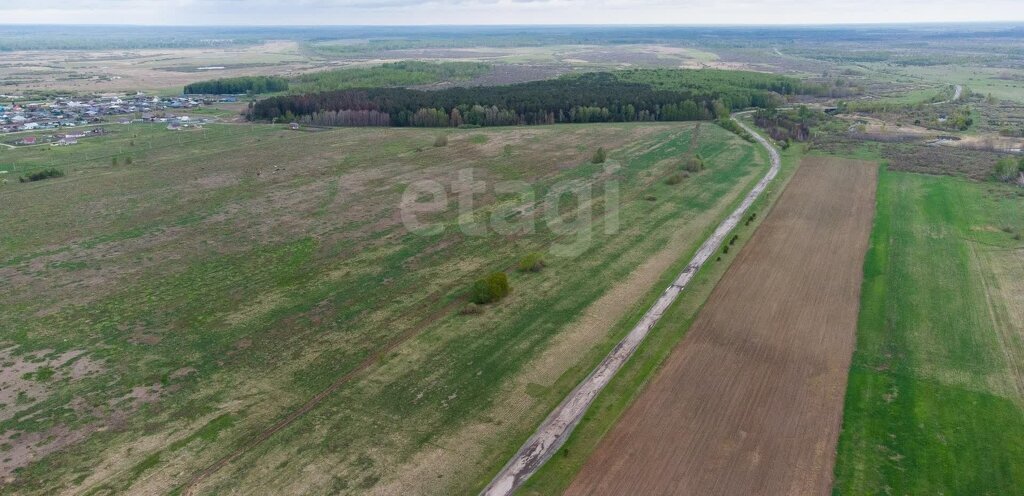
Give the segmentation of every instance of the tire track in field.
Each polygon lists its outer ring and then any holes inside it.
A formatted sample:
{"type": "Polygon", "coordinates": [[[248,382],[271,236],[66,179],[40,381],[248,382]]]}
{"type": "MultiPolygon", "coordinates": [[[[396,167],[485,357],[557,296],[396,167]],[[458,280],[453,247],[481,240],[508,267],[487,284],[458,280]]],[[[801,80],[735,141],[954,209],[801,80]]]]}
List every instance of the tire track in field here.
{"type": "Polygon", "coordinates": [[[514,456],[482,492],[482,496],[506,496],[511,494],[541,467],[565,442],[593,401],[632,355],[663,315],[700,269],[718,250],[726,238],[738,225],[741,219],[777,175],[781,167],[781,159],[777,151],[767,140],[737,119],[739,125],[753,136],[770,154],[771,165],[767,173],[746,196],[742,202],[719,226],[698,250],[687,266],[672,284],[667,288],[624,339],[617,344],[603,361],[580,383],[545,420],[514,456]]]}

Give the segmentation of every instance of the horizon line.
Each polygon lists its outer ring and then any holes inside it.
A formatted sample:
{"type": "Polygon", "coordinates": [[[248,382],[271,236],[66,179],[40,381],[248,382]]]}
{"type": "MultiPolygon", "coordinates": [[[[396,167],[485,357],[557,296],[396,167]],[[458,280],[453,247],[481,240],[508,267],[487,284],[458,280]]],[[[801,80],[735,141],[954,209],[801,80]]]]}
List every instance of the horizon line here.
{"type": "Polygon", "coordinates": [[[991,26],[1024,27],[1024,18],[1016,20],[921,21],[898,21],[791,23],[624,23],[545,23],[511,24],[466,23],[446,24],[437,23],[421,24],[248,24],[224,24],[220,23],[202,24],[117,23],[74,23],[0,22],[0,27],[36,26],[57,27],[77,26],[82,27],[166,27],[189,28],[194,27],[219,28],[237,28],[241,27],[258,28],[407,28],[411,27],[466,28],[564,28],[568,27],[583,28],[587,27],[600,28],[752,28],[761,27],[767,28],[834,27],[860,27],[917,26],[991,26]]]}

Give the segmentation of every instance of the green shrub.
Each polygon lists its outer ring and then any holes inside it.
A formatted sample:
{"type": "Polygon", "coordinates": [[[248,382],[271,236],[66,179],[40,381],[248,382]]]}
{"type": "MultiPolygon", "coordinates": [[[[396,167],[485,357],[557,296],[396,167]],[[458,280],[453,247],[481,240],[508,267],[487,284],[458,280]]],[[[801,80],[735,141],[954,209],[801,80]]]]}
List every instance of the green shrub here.
{"type": "Polygon", "coordinates": [[[687,158],[683,163],[682,168],[688,172],[695,173],[699,172],[705,168],[702,158],[698,155],[687,158]]]}
{"type": "Polygon", "coordinates": [[[1024,158],[1018,159],[1008,157],[1000,160],[996,163],[994,172],[998,180],[1003,181],[1013,182],[1017,180],[1020,173],[1024,173],[1024,158]]]}
{"type": "Polygon", "coordinates": [[[665,179],[665,184],[670,185],[675,185],[679,184],[683,182],[683,176],[680,174],[674,174],[665,179]]]}
{"type": "Polygon", "coordinates": [[[446,147],[448,144],[448,137],[446,134],[442,134],[437,137],[434,143],[435,148],[436,147],[446,147]]]}
{"type": "Polygon", "coordinates": [[[483,313],[483,308],[479,305],[475,303],[469,303],[459,311],[461,315],[477,315],[483,313]]]}
{"type": "Polygon", "coordinates": [[[715,120],[715,123],[721,127],[739,136],[743,139],[749,142],[755,142],[754,137],[734,121],[728,118],[720,118],[715,120]]]}
{"type": "Polygon", "coordinates": [[[481,305],[496,302],[508,295],[510,291],[510,288],[507,276],[504,272],[494,272],[474,283],[471,289],[470,300],[474,303],[481,305]]]}
{"type": "Polygon", "coordinates": [[[594,164],[601,164],[605,162],[607,158],[606,152],[603,147],[599,147],[592,157],[591,162],[594,164]]]}
{"type": "Polygon", "coordinates": [[[64,172],[58,169],[52,168],[35,172],[25,176],[21,176],[19,179],[20,182],[30,182],[43,180],[58,177],[64,177],[64,172]]]}
{"type": "Polygon", "coordinates": [[[534,252],[528,254],[519,261],[518,266],[519,271],[524,272],[540,272],[546,265],[542,253],[534,252]]]}

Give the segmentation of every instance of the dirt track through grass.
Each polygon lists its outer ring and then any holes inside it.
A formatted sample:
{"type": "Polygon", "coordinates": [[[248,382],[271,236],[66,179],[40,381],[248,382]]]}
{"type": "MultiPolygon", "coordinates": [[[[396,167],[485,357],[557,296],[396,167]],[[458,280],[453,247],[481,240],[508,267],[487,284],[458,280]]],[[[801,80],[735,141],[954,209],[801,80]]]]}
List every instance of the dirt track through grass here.
{"type": "Polygon", "coordinates": [[[873,214],[877,168],[873,164],[833,159],[807,159],[768,218],[715,290],[692,329],[667,364],[599,446],[566,494],[826,494],[831,486],[832,460],[840,425],[847,372],[853,348],[863,262],[873,214]]]}
{"type": "Polygon", "coordinates": [[[698,272],[711,258],[725,242],[727,236],[738,226],[742,218],[781,170],[781,157],[769,142],[742,123],[737,121],[769,153],[771,166],[768,172],[747,194],[743,200],[703,243],[677,278],[661,295],[633,328],[547,418],[516,454],[483,491],[487,496],[500,496],[510,494],[537,471],[564,443],[598,395],[631,357],[653,328],[698,272]]]}

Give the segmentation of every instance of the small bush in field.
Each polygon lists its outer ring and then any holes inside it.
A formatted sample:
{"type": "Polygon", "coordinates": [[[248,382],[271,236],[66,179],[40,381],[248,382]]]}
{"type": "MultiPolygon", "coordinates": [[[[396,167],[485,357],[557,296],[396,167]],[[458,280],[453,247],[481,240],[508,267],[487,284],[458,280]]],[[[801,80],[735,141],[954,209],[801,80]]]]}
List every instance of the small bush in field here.
{"type": "Polygon", "coordinates": [[[470,300],[474,303],[480,305],[492,303],[498,301],[508,295],[510,291],[510,287],[507,276],[504,272],[494,272],[474,283],[471,289],[470,296],[470,300]]]}
{"type": "Polygon", "coordinates": [[[437,137],[434,143],[435,148],[436,147],[446,147],[448,144],[448,136],[444,134],[442,134],[437,137]]]}
{"type": "Polygon", "coordinates": [[[681,167],[688,172],[693,173],[699,172],[705,168],[704,163],[700,156],[692,156],[686,159],[681,167]]]}
{"type": "Polygon", "coordinates": [[[519,271],[524,272],[540,272],[546,265],[541,253],[534,252],[526,255],[519,261],[518,266],[519,271]]]}
{"type": "Polygon", "coordinates": [[[483,313],[483,308],[479,305],[475,303],[469,303],[464,307],[460,310],[460,314],[465,315],[477,315],[483,313]]]}
{"type": "Polygon", "coordinates": [[[603,147],[599,147],[592,157],[591,162],[594,164],[600,164],[605,162],[607,158],[606,152],[603,147]]]}
{"type": "Polygon", "coordinates": [[[680,174],[674,174],[665,179],[665,184],[670,185],[675,185],[679,184],[683,182],[683,176],[680,174]]]}

